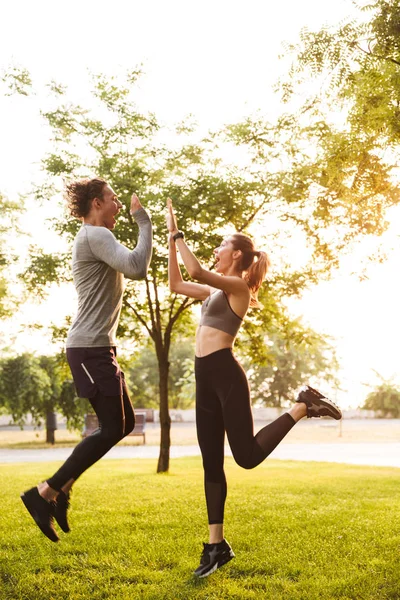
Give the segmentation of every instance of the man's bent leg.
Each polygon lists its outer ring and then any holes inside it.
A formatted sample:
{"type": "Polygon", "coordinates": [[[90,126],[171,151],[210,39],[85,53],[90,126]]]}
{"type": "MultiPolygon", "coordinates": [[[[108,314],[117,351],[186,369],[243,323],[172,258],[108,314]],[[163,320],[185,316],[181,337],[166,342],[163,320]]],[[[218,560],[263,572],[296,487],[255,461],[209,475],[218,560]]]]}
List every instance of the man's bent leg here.
{"type": "Polygon", "coordinates": [[[52,477],[47,480],[47,484],[53,489],[58,491],[71,479],[75,480],[86,470],[102,457],[119,441],[124,437],[124,408],[122,396],[105,396],[99,393],[90,401],[99,421],[99,429],[79,443],[70,456],[56,473],[52,477]]]}

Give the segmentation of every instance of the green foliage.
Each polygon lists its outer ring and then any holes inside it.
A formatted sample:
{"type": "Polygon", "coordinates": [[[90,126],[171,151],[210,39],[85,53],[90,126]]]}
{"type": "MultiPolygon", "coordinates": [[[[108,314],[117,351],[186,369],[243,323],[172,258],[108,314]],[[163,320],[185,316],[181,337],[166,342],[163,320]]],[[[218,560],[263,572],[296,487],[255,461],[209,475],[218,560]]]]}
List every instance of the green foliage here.
{"type": "Polygon", "coordinates": [[[0,319],[10,317],[17,302],[16,298],[11,295],[9,288],[9,273],[8,266],[13,263],[14,258],[8,250],[7,243],[7,237],[13,232],[18,231],[18,217],[23,209],[22,203],[18,204],[7,199],[0,192],[0,319]]]}
{"type": "Polygon", "coordinates": [[[7,298],[8,294],[7,281],[4,277],[0,277],[0,318],[2,318],[7,317],[11,315],[11,311],[7,305],[7,298]]]}
{"type": "MultiPolygon", "coordinates": [[[[235,173],[223,176],[217,172],[215,164],[207,158],[206,145],[182,147],[175,152],[156,142],[158,126],[153,116],[138,114],[132,100],[131,77],[123,84],[105,80],[102,75],[94,79],[94,96],[102,105],[100,113],[108,112],[108,119],[103,119],[69,103],[44,114],[54,133],[55,152],[44,159],[43,167],[50,177],[73,175],[96,173],[110,181],[127,209],[120,215],[116,232],[118,240],[130,247],[136,242],[136,230],[128,210],[131,192],[135,190],[151,213],[155,232],[155,250],[151,267],[151,275],[146,285],[128,283],[125,305],[129,313],[122,326],[127,334],[134,336],[144,328],[154,341],[161,332],[165,332],[164,341],[158,340],[167,350],[172,326],[191,303],[160,293],[158,288],[167,282],[167,265],[165,223],[165,198],[172,194],[178,204],[178,216],[188,235],[194,242],[200,259],[208,262],[218,238],[216,227],[230,221],[249,220],[254,209],[255,200],[242,207],[242,200],[249,190],[249,184],[235,173]],[[79,147],[81,158],[76,160],[75,147],[79,147]],[[204,238],[205,226],[210,231],[210,237],[204,238]],[[82,158],[87,151],[91,161],[82,158]],[[81,164],[89,165],[82,170],[81,164]],[[214,203],[208,202],[211,195],[214,203]]],[[[30,289],[59,278],[68,278],[68,267],[63,257],[45,256],[34,249],[31,254],[32,260],[24,276],[30,289]]],[[[78,222],[68,218],[56,225],[58,232],[70,239],[76,234],[78,222]]],[[[45,195],[38,189],[35,194],[41,198],[45,195]]]]}
{"type": "MultiPolygon", "coordinates": [[[[387,228],[386,209],[400,202],[400,189],[392,175],[393,165],[384,154],[385,142],[377,142],[374,136],[361,135],[345,123],[342,130],[329,121],[334,107],[329,108],[328,117],[314,107],[306,114],[294,116],[286,115],[279,120],[275,130],[270,123],[261,120],[227,129],[226,139],[235,143],[238,147],[251,152],[251,168],[254,179],[262,180],[269,191],[269,198],[262,209],[279,222],[283,235],[290,236],[294,231],[300,236],[297,246],[309,249],[310,261],[302,267],[309,276],[303,282],[302,290],[310,283],[329,273],[338,266],[341,255],[364,235],[379,235],[387,228]],[[268,171],[267,165],[274,165],[273,171],[268,171]]],[[[284,276],[292,274],[290,269],[284,276]]],[[[286,242],[276,237],[277,241],[286,242]]]]}
{"type": "MultiPolygon", "coordinates": [[[[168,387],[169,407],[176,409],[185,409],[194,407],[195,397],[194,372],[194,340],[181,338],[178,342],[172,343],[169,355],[170,368],[169,369],[168,387]]],[[[149,345],[137,351],[125,372],[128,379],[128,386],[134,401],[135,408],[159,408],[159,377],[157,357],[153,347],[149,345]]]]}
{"type": "MultiPolygon", "coordinates": [[[[273,293],[297,294],[338,264],[340,253],[356,236],[383,231],[385,224],[383,213],[388,204],[397,201],[397,193],[391,185],[388,173],[379,162],[355,149],[350,157],[348,140],[330,130],[328,124],[318,123],[307,129],[302,128],[295,118],[287,115],[274,124],[268,124],[261,118],[228,127],[223,134],[211,136],[197,143],[181,144],[178,133],[172,150],[161,143],[158,134],[160,128],[153,115],[143,115],[137,112],[134,101],[135,90],[128,77],[124,83],[98,76],[94,78],[93,95],[97,103],[90,111],[70,104],[61,96],[62,101],[44,115],[53,131],[54,153],[45,158],[43,165],[50,178],[97,174],[110,181],[127,209],[120,214],[116,234],[122,243],[133,245],[136,237],[135,228],[128,211],[130,195],[134,189],[152,214],[155,246],[150,276],[146,285],[129,284],[125,307],[135,317],[125,319],[124,332],[136,338],[144,329],[154,340],[164,330],[167,350],[171,328],[192,303],[160,294],[159,289],[167,282],[167,261],[164,217],[166,196],[173,196],[179,221],[200,260],[206,265],[212,260],[212,251],[227,227],[241,231],[267,214],[281,222],[284,232],[293,227],[304,233],[304,240],[312,251],[311,259],[297,274],[290,269],[282,270],[270,284],[273,293]],[[232,164],[222,164],[219,152],[220,143],[241,146],[250,159],[249,168],[245,170],[232,164]],[[344,166],[348,160],[362,162],[364,170],[350,190],[348,181],[354,174],[344,166]],[[314,151],[306,151],[307,143],[320,148],[320,157],[316,160],[314,151]],[[373,184],[376,188],[371,199],[368,192],[373,184]],[[355,187],[359,197],[353,198],[355,187]]],[[[33,255],[32,268],[28,268],[31,288],[37,275],[38,284],[58,277],[67,278],[68,267],[62,257],[40,257],[33,255]]],[[[55,224],[59,233],[73,239],[78,225],[75,220],[67,218],[55,224]]],[[[35,192],[38,197],[45,197],[40,188],[35,192]]],[[[135,72],[134,81],[141,72],[135,72]]]]}
{"type": "MultiPolygon", "coordinates": [[[[283,115],[273,124],[260,117],[250,118],[196,143],[186,141],[188,126],[179,124],[172,148],[162,143],[161,128],[153,114],[139,114],[135,104],[135,88],[141,69],[132,70],[123,81],[98,75],[93,78],[93,106],[92,110],[70,103],[63,87],[53,82],[49,85],[55,103],[43,116],[53,131],[54,151],[42,161],[50,180],[34,192],[37,198],[49,197],[48,190],[62,179],[86,175],[99,175],[110,181],[124,205],[116,231],[119,240],[128,246],[134,245],[137,233],[128,211],[130,194],[135,190],[151,213],[154,226],[154,253],[149,276],[144,283],[128,283],[119,333],[138,341],[147,333],[153,342],[160,372],[160,388],[163,428],[168,426],[167,394],[168,364],[172,336],[183,331],[191,321],[190,309],[194,302],[166,293],[167,261],[164,208],[167,195],[174,199],[179,223],[200,260],[206,266],[212,264],[212,251],[227,228],[243,231],[256,221],[262,225],[276,222],[275,230],[269,236],[269,243],[288,247],[293,233],[300,249],[308,254],[303,264],[295,268],[283,261],[266,287],[265,311],[253,311],[245,326],[245,333],[252,340],[246,345],[254,363],[265,363],[269,355],[263,332],[269,331],[279,357],[284,349],[296,354],[281,367],[288,377],[292,374],[289,363],[294,360],[306,368],[306,348],[301,340],[294,351],[296,333],[292,331],[281,346],[274,333],[288,322],[280,301],[281,296],[298,294],[337,267],[342,254],[364,236],[381,235],[387,226],[386,210],[400,202],[400,189],[392,175],[397,158],[400,131],[399,38],[399,1],[374,0],[365,10],[365,18],[340,24],[334,31],[324,28],[319,32],[302,31],[299,46],[288,48],[297,55],[287,80],[281,86],[285,102],[292,100],[299,87],[312,76],[321,85],[299,110],[283,115]],[[221,146],[225,149],[235,146],[247,159],[247,165],[226,164],[221,157],[221,146]]],[[[25,275],[29,288],[70,277],[65,258],[44,256],[32,251],[32,263],[25,275]]],[[[79,225],[67,216],[56,224],[57,231],[71,241],[79,225]]],[[[28,84],[27,75],[10,72],[10,78],[28,84]]],[[[328,373],[313,350],[315,365],[328,373]]],[[[276,383],[275,402],[283,389],[276,383]]],[[[24,88],[16,86],[13,91],[20,93],[24,88]]]]}
{"type": "Polygon", "coordinates": [[[44,298],[47,292],[47,286],[53,283],[59,283],[73,280],[69,272],[70,258],[70,254],[58,254],[54,253],[48,254],[41,249],[35,246],[30,246],[29,250],[30,254],[30,264],[19,276],[24,283],[27,293],[44,298]]]}
{"type": "Polygon", "coordinates": [[[93,412],[89,400],[77,397],[74,383],[69,372],[68,374],[68,378],[62,381],[59,395],[57,401],[57,408],[67,420],[67,426],[69,430],[82,430],[84,422],[84,416],[88,413],[93,412]]]}
{"type": "Polygon", "coordinates": [[[89,406],[84,402],[77,402],[75,391],[68,366],[63,355],[38,357],[27,353],[21,355],[3,360],[0,364],[0,404],[8,413],[12,415],[13,421],[23,428],[26,416],[30,413],[35,424],[39,426],[46,422],[46,418],[49,413],[60,411],[67,419],[67,424],[70,429],[82,427],[83,417],[89,406]]]}
{"type": "MultiPolygon", "coordinates": [[[[140,73],[135,71],[122,81],[100,75],[93,79],[93,106],[90,111],[67,101],[59,87],[55,92],[55,105],[43,115],[53,131],[54,151],[43,160],[43,167],[50,179],[34,192],[37,198],[45,198],[47,190],[62,177],[67,178],[91,175],[101,176],[111,183],[125,208],[119,215],[116,237],[129,248],[136,243],[137,231],[129,211],[131,193],[135,191],[151,214],[154,227],[154,252],[149,274],[145,282],[128,282],[124,299],[124,305],[119,334],[140,341],[145,333],[152,340],[157,358],[159,378],[160,415],[162,426],[162,446],[169,449],[168,382],[169,356],[172,337],[192,326],[192,316],[189,310],[194,302],[186,298],[180,298],[167,292],[167,258],[165,216],[165,203],[168,196],[174,197],[179,221],[200,260],[206,265],[212,261],[214,247],[219,243],[222,230],[229,223],[235,229],[242,230],[252,222],[268,196],[264,183],[249,179],[239,168],[232,166],[222,169],[216,153],[217,147],[214,142],[204,140],[196,144],[181,142],[179,136],[186,133],[185,128],[179,127],[175,147],[171,149],[160,142],[159,126],[154,116],[139,114],[134,103],[135,83],[140,73]]],[[[63,257],[51,256],[32,250],[30,264],[24,275],[29,291],[55,280],[66,280],[69,276],[69,268],[63,257]]],[[[72,241],[79,223],[67,216],[55,224],[59,234],[72,241]]],[[[187,377],[183,376],[183,385],[187,384],[187,377]]]]}
{"type": "Polygon", "coordinates": [[[330,253],[333,264],[337,262],[338,254],[352,241],[363,235],[379,235],[387,228],[386,209],[400,202],[399,188],[396,178],[400,137],[400,106],[399,1],[376,0],[364,8],[357,19],[345,22],[336,27],[324,27],[315,33],[305,29],[301,32],[300,42],[287,48],[294,56],[292,68],[280,87],[284,101],[296,103],[298,90],[307,97],[298,111],[294,123],[293,116],[287,115],[282,120],[283,128],[293,129],[288,148],[292,147],[294,162],[291,176],[293,183],[303,172],[303,184],[310,193],[309,183],[313,182],[313,210],[303,216],[307,219],[310,215],[310,235],[314,236],[320,251],[330,253]],[[336,229],[322,231],[320,226],[321,222],[336,229]],[[301,148],[310,148],[301,157],[297,152],[301,148]]]}
{"type": "Polygon", "coordinates": [[[25,68],[17,66],[12,66],[5,71],[0,78],[0,82],[3,83],[5,88],[4,93],[5,96],[11,96],[17,94],[27,96],[30,94],[32,87],[32,80],[29,71],[25,68]]]}
{"type": "MultiPolygon", "coordinates": [[[[251,341],[240,351],[249,354],[255,364],[264,364],[268,354],[264,332],[274,333],[288,321],[280,299],[284,296],[300,294],[303,290],[331,272],[339,263],[341,254],[363,236],[382,233],[386,227],[385,210],[400,200],[399,191],[391,177],[391,168],[376,151],[375,135],[358,135],[349,115],[349,124],[340,129],[313,106],[301,116],[294,114],[282,115],[275,124],[260,118],[249,119],[199,141],[187,140],[186,127],[179,126],[172,145],[168,146],[162,142],[161,128],[154,115],[139,113],[135,103],[136,82],[141,73],[137,69],[123,80],[94,76],[91,108],[73,105],[62,88],[53,86],[53,105],[43,115],[53,133],[53,152],[43,159],[43,168],[50,178],[34,192],[37,198],[45,198],[48,190],[60,191],[61,179],[100,175],[111,183],[123,204],[115,234],[128,248],[136,244],[137,230],[129,211],[130,195],[135,190],[151,214],[154,227],[154,253],[148,277],[144,282],[127,282],[119,335],[136,340],[139,347],[144,336],[148,336],[154,345],[159,372],[160,412],[163,432],[168,430],[168,380],[169,356],[172,338],[185,331],[192,321],[191,307],[196,302],[167,293],[167,258],[165,218],[165,202],[168,195],[174,199],[178,221],[198,258],[206,267],[212,265],[213,250],[227,230],[247,231],[255,222],[260,226],[275,224],[268,236],[269,243],[286,248],[292,236],[299,245],[299,254],[305,253],[304,262],[295,268],[283,259],[262,294],[265,304],[264,311],[253,311],[246,322],[245,333],[251,341]],[[245,166],[225,161],[220,157],[233,147],[238,147],[247,162],[245,166]]],[[[31,263],[24,275],[30,290],[56,280],[68,280],[70,274],[67,256],[46,256],[33,249],[31,263]]],[[[66,216],[54,223],[57,232],[71,242],[79,226],[77,221],[66,216]]]]}
{"type": "Polygon", "coordinates": [[[246,361],[245,366],[249,369],[248,374],[251,387],[251,399],[253,404],[266,406],[281,407],[287,406],[289,402],[295,400],[296,394],[301,386],[316,380],[323,385],[329,382],[337,385],[336,374],[338,367],[334,349],[325,337],[304,326],[297,320],[293,321],[288,319],[284,327],[281,327],[273,333],[269,333],[267,343],[268,353],[264,365],[254,367],[251,362],[246,361]]]}
{"type": "Polygon", "coordinates": [[[47,373],[51,384],[51,395],[46,404],[44,403],[42,417],[49,412],[59,411],[67,420],[67,426],[70,430],[77,429],[81,429],[83,425],[84,414],[91,410],[90,403],[85,399],[77,398],[75,388],[64,351],[54,356],[40,356],[38,360],[41,368],[47,373]]]}
{"type": "Polygon", "coordinates": [[[400,387],[391,381],[382,380],[382,382],[371,392],[368,395],[363,406],[364,409],[376,411],[377,416],[383,418],[400,418],[400,387]]]}
{"type": "Polygon", "coordinates": [[[28,413],[32,413],[33,418],[39,425],[44,414],[44,408],[50,401],[52,393],[52,387],[50,379],[46,371],[41,368],[39,359],[31,354],[26,353],[16,357],[3,360],[1,364],[1,369],[0,376],[1,380],[0,391],[0,398],[1,404],[7,408],[11,414],[15,423],[23,427],[25,417],[28,413]]]}

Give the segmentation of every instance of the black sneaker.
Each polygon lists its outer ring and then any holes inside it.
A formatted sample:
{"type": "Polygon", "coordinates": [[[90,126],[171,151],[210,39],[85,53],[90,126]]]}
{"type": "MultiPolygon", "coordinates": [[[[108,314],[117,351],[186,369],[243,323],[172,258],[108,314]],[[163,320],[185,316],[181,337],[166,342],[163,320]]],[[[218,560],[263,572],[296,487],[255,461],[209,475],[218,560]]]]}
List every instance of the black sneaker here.
{"type": "Polygon", "coordinates": [[[69,500],[70,494],[66,494],[61,490],[58,495],[55,503],[54,514],[55,519],[62,530],[66,533],[70,532],[70,528],[67,519],[67,512],[70,504],[69,500]]]}
{"type": "Polygon", "coordinates": [[[318,391],[307,385],[302,388],[296,401],[299,402],[305,403],[307,407],[307,418],[326,416],[339,420],[342,418],[342,413],[338,406],[335,403],[324,396],[318,391]]]}
{"type": "Polygon", "coordinates": [[[224,539],[220,543],[212,544],[207,544],[203,543],[203,550],[200,561],[199,567],[195,570],[194,575],[200,578],[206,577],[231,560],[235,555],[228,542],[224,539]]]}
{"type": "Polygon", "coordinates": [[[60,540],[53,526],[54,512],[54,504],[47,501],[40,495],[37,487],[34,487],[20,495],[25,506],[33,518],[40,529],[51,541],[56,542],[60,540]]]}

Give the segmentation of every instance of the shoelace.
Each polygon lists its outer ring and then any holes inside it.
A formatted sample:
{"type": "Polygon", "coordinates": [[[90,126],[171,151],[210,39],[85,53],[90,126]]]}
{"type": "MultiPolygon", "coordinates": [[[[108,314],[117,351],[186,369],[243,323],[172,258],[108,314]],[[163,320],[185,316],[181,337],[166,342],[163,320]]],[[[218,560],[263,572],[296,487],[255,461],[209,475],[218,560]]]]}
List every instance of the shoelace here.
{"type": "Polygon", "coordinates": [[[311,387],[312,386],[307,386],[305,390],[310,392],[319,399],[321,398],[325,398],[325,396],[317,390],[311,387]]]}
{"type": "Polygon", "coordinates": [[[203,543],[203,550],[200,559],[200,563],[201,565],[208,564],[209,560],[208,545],[205,543],[203,543]]]}
{"type": "Polygon", "coordinates": [[[329,401],[336,409],[340,411],[339,407],[338,406],[333,400],[329,399],[313,388],[309,386],[308,387],[309,391],[315,396],[319,399],[323,398],[329,401]]]}
{"type": "Polygon", "coordinates": [[[68,509],[70,505],[69,496],[69,495],[64,494],[60,494],[57,499],[57,502],[59,506],[68,509]]]}

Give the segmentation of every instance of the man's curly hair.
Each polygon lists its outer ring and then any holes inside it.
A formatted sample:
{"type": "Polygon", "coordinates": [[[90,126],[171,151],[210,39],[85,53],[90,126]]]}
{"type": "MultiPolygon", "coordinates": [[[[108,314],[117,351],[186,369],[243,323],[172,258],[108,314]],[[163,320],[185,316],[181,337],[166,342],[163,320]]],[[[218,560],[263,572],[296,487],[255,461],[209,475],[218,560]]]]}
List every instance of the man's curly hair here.
{"type": "Polygon", "coordinates": [[[103,199],[104,187],[108,184],[103,178],[95,178],[91,179],[87,178],[72,182],[66,186],[65,195],[71,215],[75,217],[80,218],[87,216],[90,211],[91,205],[91,201],[95,198],[103,199]]]}

